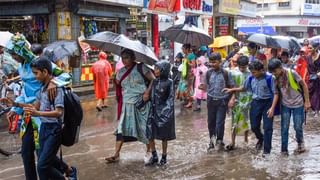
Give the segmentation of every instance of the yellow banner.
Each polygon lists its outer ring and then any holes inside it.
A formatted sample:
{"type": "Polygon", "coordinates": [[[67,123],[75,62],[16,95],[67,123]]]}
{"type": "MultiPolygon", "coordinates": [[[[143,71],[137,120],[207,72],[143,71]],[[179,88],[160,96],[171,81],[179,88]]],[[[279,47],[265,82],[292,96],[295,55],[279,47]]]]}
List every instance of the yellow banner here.
{"type": "Polygon", "coordinates": [[[240,11],[240,0],[220,0],[219,3],[219,12],[222,13],[236,15],[238,15],[240,11]]]}

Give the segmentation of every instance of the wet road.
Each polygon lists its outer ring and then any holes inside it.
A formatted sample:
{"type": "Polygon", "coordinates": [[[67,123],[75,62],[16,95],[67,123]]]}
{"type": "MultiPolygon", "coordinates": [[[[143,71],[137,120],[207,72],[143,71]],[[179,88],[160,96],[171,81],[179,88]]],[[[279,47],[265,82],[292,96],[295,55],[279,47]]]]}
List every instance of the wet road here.
{"type": "MultiPolygon", "coordinates": [[[[308,118],[307,126],[305,128],[305,140],[307,149],[306,153],[299,155],[293,155],[293,151],[296,146],[294,135],[294,131],[291,126],[289,141],[289,157],[284,157],[280,155],[280,135],[279,120],[275,120],[273,142],[273,149],[270,157],[262,158],[261,154],[255,152],[253,148],[256,142],[254,135],[252,133],[249,140],[249,144],[245,144],[241,135],[237,140],[237,149],[231,152],[222,151],[222,152],[215,151],[209,154],[207,153],[208,137],[205,107],[201,113],[195,113],[190,110],[181,109],[179,103],[176,103],[176,129],[177,139],[168,143],[168,163],[166,167],[145,167],[143,163],[143,159],[145,152],[145,146],[141,143],[135,142],[124,145],[121,154],[121,159],[119,163],[113,164],[106,164],[104,158],[113,154],[114,150],[115,139],[113,131],[117,123],[115,119],[115,108],[108,108],[98,113],[94,108],[96,103],[87,101],[89,102],[84,103],[85,115],[81,131],[80,142],[72,147],[68,148],[63,148],[64,158],[68,163],[78,167],[78,176],[80,180],[127,179],[219,179],[320,179],[320,137],[319,133],[320,127],[320,119],[308,118]]],[[[7,158],[0,155],[0,180],[20,180],[24,179],[22,163],[19,155],[15,155],[7,158]]],[[[230,118],[228,118],[226,124],[225,143],[230,142],[230,118]]],[[[157,149],[161,150],[160,142],[157,140],[157,149]]],[[[116,104],[112,100],[109,104],[116,104]]]]}

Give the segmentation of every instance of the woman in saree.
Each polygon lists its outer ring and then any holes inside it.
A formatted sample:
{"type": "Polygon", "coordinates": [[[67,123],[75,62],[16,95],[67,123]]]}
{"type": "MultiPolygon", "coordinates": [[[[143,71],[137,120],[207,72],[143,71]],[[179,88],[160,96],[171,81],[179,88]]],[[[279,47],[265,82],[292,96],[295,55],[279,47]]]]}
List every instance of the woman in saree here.
{"type": "Polygon", "coordinates": [[[315,113],[316,118],[319,114],[320,108],[320,54],[318,53],[319,45],[318,43],[314,43],[316,44],[312,44],[313,48],[311,55],[307,59],[308,66],[309,80],[309,95],[312,109],[315,113]]]}
{"type": "Polygon", "coordinates": [[[116,76],[116,86],[118,105],[118,119],[119,121],[118,126],[115,132],[116,137],[116,141],[115,152],[113,156],[104,159],[109,163],[113,163],[119,161],[121,148],[124,142],[139,141],[147,145],[147,153],[149,150],[148,146],[149,142],[146,135],[147,131],[147,121],[150,109],[150,103],[148,102],[153,79],[155,78],[152,72],[143,63],[140,71],[139,68],[140,64],[138,65],[135,61],[135,55],[133,51],[128,49],[124,49],[121,53],[122,61],[124,65],[118,72],[116,76]],[[147,88],[146,84],[145,79],[151,81],[151,82],[147,88]]]}
{"type": "Polygon", "coordinates": [[[193,89],[194,81],[194,75],[193,70],[194,72],[195,62],[196,56],[192,53],[190,44],[184,44],[182,48],[184,55],[185,53],[185,58],[183,58],[182,63],[182,73],[177,92],[177,99],[184,100],[184,107],[187,108],[192,108],[194,88],[193,89]]]}

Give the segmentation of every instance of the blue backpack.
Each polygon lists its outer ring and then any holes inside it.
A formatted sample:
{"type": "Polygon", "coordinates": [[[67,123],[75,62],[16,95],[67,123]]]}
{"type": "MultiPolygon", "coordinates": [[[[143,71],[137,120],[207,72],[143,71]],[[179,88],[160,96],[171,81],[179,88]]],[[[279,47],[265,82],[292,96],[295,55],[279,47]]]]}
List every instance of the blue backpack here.
{"type": "MultiPolygon", "coordinates": [[[[274,94],[273,90],[272,89],[272,80],[273,76],[269,73],[266,73],[265,79],[267,83],[267,85],[269,89],[271,94],[273,95],[274,94]]],[[[280,99],[279,99],[275,108],[274,112],[274,116],[279,115],[281,114],[280,107],[281,107],[280,104],[280,99]]],[[[248,81],[248,82],[250,85],[251,86],[252,81],[254,77],[251,75],[247,78],[249,78],[248,81]]],[[[272,95],[272,99],[273,99],[273,97],[272,95]]]]}

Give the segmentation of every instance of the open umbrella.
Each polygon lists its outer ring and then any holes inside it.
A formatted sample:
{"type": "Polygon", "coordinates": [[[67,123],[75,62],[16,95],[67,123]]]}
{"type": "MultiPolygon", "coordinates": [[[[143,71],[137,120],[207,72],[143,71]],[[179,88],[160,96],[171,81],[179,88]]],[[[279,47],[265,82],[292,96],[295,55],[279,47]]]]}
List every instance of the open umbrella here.
{"type": "Polygon", "coordinates": [[[164,37],[166,37],[170,40],[180,43],[185,44],[190,44],[199,47],[203,45],[207,45],[211,43],[212,43],[212,39],[208,34],[207,32],[193,25],[189,24],[182,24],[178,25],[175,25],[170,27],[164,31],[164,37]]]}
{"type": "Polygon", "coordinates": [[[117,34],[112,32],[106,31],[105,32],[101,32],[91,36],[83,41],[99,49],[103,50],[108,51],[115,54],[120,56],[121,55],[121,51],[126,48],[131,50],[135,52],[136,59],[138,62],[142,62],[151,65],[153,65],[158,59],[154,53],[149,47],[137,40],[132,40],[130,39],[126,36],[122,34],[117,34]]]}
{"type": "Polygon", "coordinates": [[[212,48],[218,48],[222,47],[229,46],[238,41],[238,40],[231,36],[222,36],[214,38],[213,44],[210,44],[209,47],[212,48]]]}
{"type": "MultiPolygon", "coordinates": [[[[314,36],[310,38],[309,39],[310,42],[313,43],[320,43],[320,35],[316,36],[314,36]]],[[[303,43],[303,40],[302,41],[303,43]]]]}
{"type": "Polygon", "coordinates": [[[300,50],[301,48],[301,46],[298,41],[295,37],[287,36],[272,36],[273,40],[274,38],[280,46],[281,48],[289,50],[300,50]]]}
{"type": "Polygon", "coordinates": [[[55,60],[60,60],[64,58],[65,57],[75,56],[79,56],[80,55],[78,43],[75,41],[67,41],[63,40],[61,41],[57,41],[50,44],[43,50],[43,54],[49,57],[49,59],[53,62],[57,61],[55,60]]]}
{"type": "Polygon", "coordinates": [[[258,33],[254,33],[254,34],[249,35],[247,39],[247,41],[256,43],[257,44],[268,47],[273,48],[281,48],[281,47],[276,40],[271,37],[271,36],[263,34],[258,33]]]}
{"type": "Polygon", "coordinates": [[[0,46],[5,47],[6,47],[6,46],[10,40],[13,35],[13,34],[7,31],[0,31],[0,46]]]}

